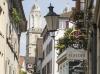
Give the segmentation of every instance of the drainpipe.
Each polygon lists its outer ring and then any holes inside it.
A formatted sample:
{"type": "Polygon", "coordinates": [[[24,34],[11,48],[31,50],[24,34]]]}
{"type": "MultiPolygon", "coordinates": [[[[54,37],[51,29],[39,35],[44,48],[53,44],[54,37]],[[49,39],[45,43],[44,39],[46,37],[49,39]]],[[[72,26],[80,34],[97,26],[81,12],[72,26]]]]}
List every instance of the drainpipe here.
{"type": "Polygon", "coordinates": [[[97,57],[96,59],[97,55],[97,28],[96,24],[93,24],[92,39],[92,43],[91,50],[92,48],[91,53],[92,61],[91,59],[92,63],[92,74],[97,74],[97,57]]]}

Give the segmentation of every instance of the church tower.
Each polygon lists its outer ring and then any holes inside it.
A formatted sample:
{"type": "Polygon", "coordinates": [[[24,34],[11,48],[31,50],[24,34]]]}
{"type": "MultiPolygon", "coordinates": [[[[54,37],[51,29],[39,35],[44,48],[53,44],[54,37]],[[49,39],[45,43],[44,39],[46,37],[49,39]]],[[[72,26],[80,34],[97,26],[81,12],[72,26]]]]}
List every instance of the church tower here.
{"type": "MultiPolygon", "coordinates": [[[[40,21],[41,17],[40,8],[36,2],[35,3],[32,8],[29,16],[29,21],[27,33],[26,38],[27,38],[26,41],[27,39],[26,44],[26,64],[33,65],[34,65],[35,61],[35,57],[36,53],[35,55],[36,49],[36,44],[37,38],[39,38],[42,31],[41,24],[41,19],[40,21]]],[[[33,66],[32,65],[32,67],[33,67],[33,66]]]]}
{"type": "Polygon", "coordinates": [[[32,8],[29,16],[29,28],[40,28],[40,19],[41,17],[40,8],[37,3],[35,3],[32,8]]]}

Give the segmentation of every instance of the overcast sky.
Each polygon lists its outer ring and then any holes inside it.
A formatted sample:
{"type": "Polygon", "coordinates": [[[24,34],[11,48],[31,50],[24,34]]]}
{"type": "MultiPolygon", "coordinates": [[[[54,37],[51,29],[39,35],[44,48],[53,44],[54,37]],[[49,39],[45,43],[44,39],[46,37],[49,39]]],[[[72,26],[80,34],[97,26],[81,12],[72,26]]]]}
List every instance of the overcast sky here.
{"type": "MultiPolygon", "coordinates": [[[[63,12],[64,8],[67,7],[69,11],[70,9],[71,11],[71,8],[75,6],[75,3],[71,0],[38,0],[37,2],[40,7],[41,11],[41,15],[43,16],[47,14],[45,13],[48,13],[48,7],[50,4],[51,3],[54,7],[54,11],[59,14],[63,12]]],[[[31,9],[34,4],[35,0],[24,0],[23,3],[23,4],[25,15],[28,21],[29,18],[28,17],[31,9]]],[[[22,33],[21,37],[20,46],[20,55],[25,55],[26,45],[26,33],[22,33]]]]}

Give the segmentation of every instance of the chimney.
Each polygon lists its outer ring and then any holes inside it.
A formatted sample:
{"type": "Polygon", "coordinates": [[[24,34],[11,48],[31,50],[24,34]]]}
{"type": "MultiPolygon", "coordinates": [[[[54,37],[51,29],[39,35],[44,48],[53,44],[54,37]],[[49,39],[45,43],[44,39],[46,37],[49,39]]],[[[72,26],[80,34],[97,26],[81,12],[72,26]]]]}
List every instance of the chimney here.
{"type": "Polygon", "coordinates": [[[80,7],[81,5],[80,4],[80,0],[76,0],[76,11],[80,11],[80,7]]]}

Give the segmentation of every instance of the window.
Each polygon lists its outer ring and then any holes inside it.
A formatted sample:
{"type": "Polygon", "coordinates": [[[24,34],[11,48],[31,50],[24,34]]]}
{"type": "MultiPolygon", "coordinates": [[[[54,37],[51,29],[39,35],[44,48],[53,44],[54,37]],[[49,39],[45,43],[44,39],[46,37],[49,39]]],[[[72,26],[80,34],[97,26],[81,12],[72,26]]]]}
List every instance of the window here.
{"type": "Polygon", "coordinates": [[[48,55],[52,49],[52,39],[48,45],[47,44],[46,51],[46,55],[48,55]]]}
{"type": "Polygon", "coordinates": [[[0,8],[0,15],[2,11],[1,5],[0,8]]]}
{"type": "Polygon", "coordinates": [[[48,62],[47,65],[47,74],[51,73],[50,72],[50,62],[48,62]]]}
{"type": "Polygon", "coordinates": [[[50,62],[50,71],[52,74],[52,59],[50,62]]]}
{"type": "Polygon", "coordinates": [[[43,60],[45,58],[45,54],[43,50],[43,60]]]}
{"type": "Polygon", "coordinates": [[[12,28],[13,29],[11,24],[9,25],[8,25],[7,29],[8,27],[7,32],[7,42],[12,49],[12,40],[13,42],[12,37],[12,32],[13,34],[12,30],[13,32],[12,28]]]}
{"type": "Polygon", "coordinates": [[[42,74],[46,74],[46,65],[42,70],[42,74]]]}
{"type": "Polygon", "coordinates": [[[69,23],[70,22],[66,21],[66,28],[69,28],[69,23]]]}
{"type": "Polygon", "coordinates": [[[11,33],[11,24],[9,27],[9,31],[7,32],[9,32],[8,36],[10,37],[11,33]]]}
{"type": "Polygon", "coordinates": [[[52,61],[49,61],[47,64],[47,74],[51,74],[52,72],[52,61]]]}
{"type": "Polygon", "coordinates": [[[15,74],[14,70],[13,69],[13,74],[15,74]]]}
{"type": "Polygon", "coordinates": [[[62,65],[59,66],[60,69],[59,70],[60,74],[62,74],[62,65]]]}
{"type": "Polygon", "coordinates": [[[96,0],[94,0],[94,1],[93,5],[95,9],[96,6],[96,0]]]}
{"type": "Polygon", "coordinates": [[[61,20],[59,23],[59,29],[65,29],[69,27],[69,22],[66,20],[61,20]]]}
{"type": "Polygon", "coordinates": [[[5,68],[6,74],[7,74],[7,69],[8,65],[7,64],[7,59],[5,62],[5,68]]]}
{"type": "Polygon", "coordinates": [[[11,74],[11,66],[9,66],[9,74],[11,74]]]}
{"type": "Polygon", "coordinates": [[[49,33],[46,33],[44,37],[43,38],[43,43],[46,41],[49,35],[49,33]]]}
{"type": "Polygon", "coordinates": [[[63,25],[63,21],[60,21],[59,24],[59,29],[62,29],[63,25]]]}

